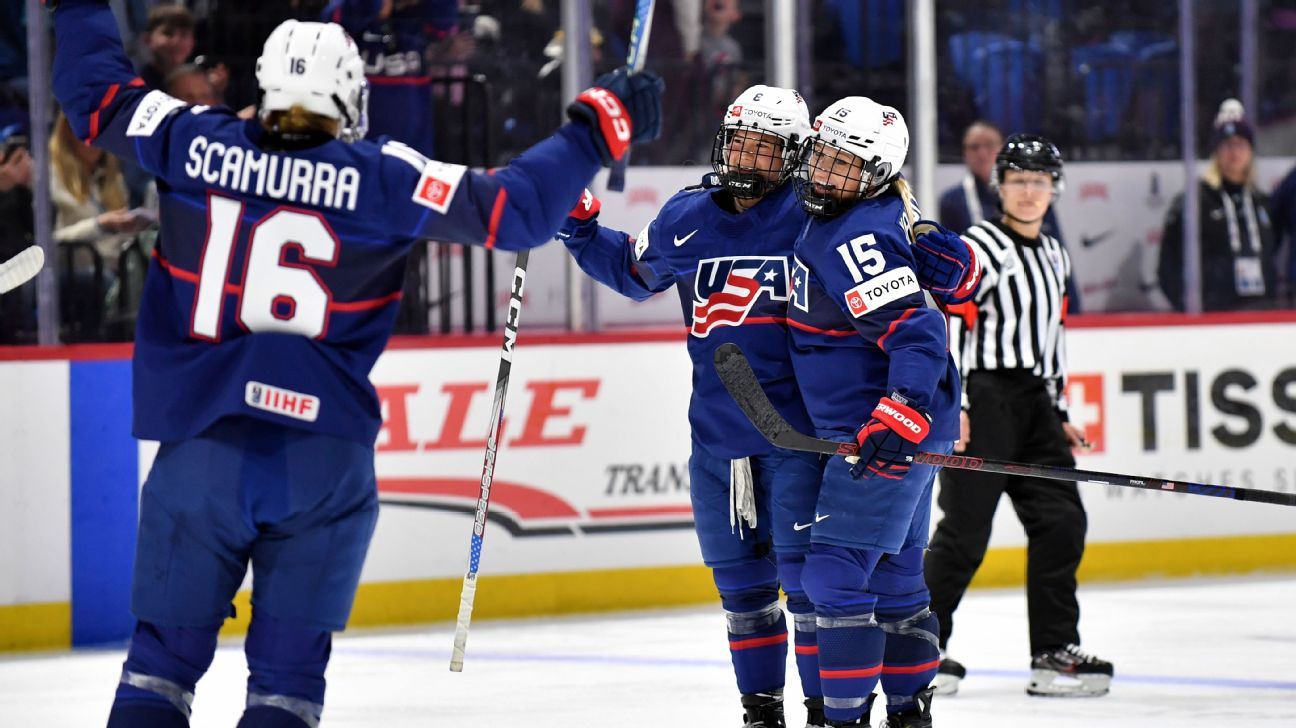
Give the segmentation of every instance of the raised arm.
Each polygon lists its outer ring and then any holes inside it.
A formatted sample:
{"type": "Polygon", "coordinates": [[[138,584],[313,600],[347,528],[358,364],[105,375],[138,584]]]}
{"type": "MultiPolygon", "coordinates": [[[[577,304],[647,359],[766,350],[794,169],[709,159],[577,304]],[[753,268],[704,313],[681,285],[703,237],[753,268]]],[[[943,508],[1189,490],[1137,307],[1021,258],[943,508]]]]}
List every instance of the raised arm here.
{"type": "Polygon", "coordinates": [[[674,277],[660,253],[660,247],[652,245],[657,229],[655,219],[636,236],[600,225],[597,218],[602,204],[587,188],[556,236],[561,239],[583,272],[622,295],[640,301],[669,288],[674,282],[674,277]]]}

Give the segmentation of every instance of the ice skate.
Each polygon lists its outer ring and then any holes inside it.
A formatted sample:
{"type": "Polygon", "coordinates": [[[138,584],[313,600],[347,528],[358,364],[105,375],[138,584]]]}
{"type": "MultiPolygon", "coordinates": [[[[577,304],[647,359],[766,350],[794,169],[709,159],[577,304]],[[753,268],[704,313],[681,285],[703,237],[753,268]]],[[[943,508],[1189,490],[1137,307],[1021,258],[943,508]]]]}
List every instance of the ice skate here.
{"type": "Polygon", "coordinates": [[[872,725],[870,717],[872,707],[876,694],[870,694],[866,700],[863,714],[857,719],[850,721],[843,721],[825,720],[824,725],[828,728],[870,728],[872,725]]]}
{"type": "Polygon", "coordinates": [[[822,697],[811,697],[804,700],[807,712],[807,723],[806,728],[826,728],[826,719],[824,713],[824,705],[822,697]]]}
{"type": "Polygon", "coordinates": [[[783,700],[781,692],[769,693],[743,694],[741,699],[745,714],[745,722],[743,728],[786,728],[783,706],[783,700]]]}
{"type": "Polygon", "coordinates": [[[888,715],[883,728],[932,728],[931,706],[932,698],[936,690],[934,686],[921,691],[914,695],[915,708],[898,713],[888,715]]]}
{"type": "Polygon", "coordinates": [[[1071,697],[1096,697],[1108,694],[1114,670],[1111,663],[1082,652],[1075,644],[1037,653],[1032,659],[1032,675],[1026,690],[1028,694],[1036,696],[1071,697]]]}
{"type": "Polygon", "coordinates": [[[933,684],[934,694],[945,696],[955,695],[958,691],[960,682],[966,675],[966,669],[962,664],[950,658],[942,656],[933,684]]]}

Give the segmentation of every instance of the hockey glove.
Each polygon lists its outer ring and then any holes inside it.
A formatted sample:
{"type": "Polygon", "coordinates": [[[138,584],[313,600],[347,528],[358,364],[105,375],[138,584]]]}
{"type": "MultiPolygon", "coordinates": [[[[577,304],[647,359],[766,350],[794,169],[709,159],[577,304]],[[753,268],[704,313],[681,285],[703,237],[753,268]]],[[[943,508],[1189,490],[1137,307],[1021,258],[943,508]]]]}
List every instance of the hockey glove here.
{"type": "Polygon", "coordinates": [[[900,480],[907,474],[919,445],[929,433],[931,418],[925,410],[911,406],[907,399],[893,391],[890,396],[882,397],[872,414],[871,420],[857,430],[855,438],[860,447],[857,460],[849,473],[856,478],[878,476],[900,480]]]}
{"type": "Polygon", "coordinates": [[[583,123],[589,127],[604,165],[609,166],[624,155],[630,144],[651,141],[659,136],[661,127],[661,100],[664,84],[660,77],[649,71],[630,74],[626,66],[597,78],[594,86],[581,93],[567,108],[568,117],[573,121],[583,123]]]}
{"type": "Polygon", "coordinates": [[[602,205],[599,200],[587,187],[579,201],[569,214],[564,224],[555,235],[558,239],[566,242],[576,235],[583,232],[590,226],[597,224],[597,218],[602,205]]]}
{"type": "Polygon", "coordinates": [[[915,238],[913,249],[919,282],[922,287],[930,291],[948,305],[961,303],[972,297],[980,280],[981,269],[979,261],[971,247],[960,236],[932,221],[920,220],[913,227],[915,238]]]}

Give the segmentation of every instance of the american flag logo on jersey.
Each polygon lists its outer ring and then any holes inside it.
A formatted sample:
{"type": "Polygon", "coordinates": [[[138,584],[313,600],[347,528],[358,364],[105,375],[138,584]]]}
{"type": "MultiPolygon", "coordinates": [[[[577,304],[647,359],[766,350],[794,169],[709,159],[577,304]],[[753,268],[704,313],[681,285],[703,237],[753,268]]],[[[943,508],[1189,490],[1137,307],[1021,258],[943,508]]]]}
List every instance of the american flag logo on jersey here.
{"type": "Polygon", "coordinates": [[[788,301],[789,295],[787,258],[783,257],[765,257],[744,256],[706,259],[700,261],[695,279],[693,315],[691,334],[698,337],[705,337],[717,327],[722,325],[739,326],[745,321],[764,291],[772,301],[788,301]]]}

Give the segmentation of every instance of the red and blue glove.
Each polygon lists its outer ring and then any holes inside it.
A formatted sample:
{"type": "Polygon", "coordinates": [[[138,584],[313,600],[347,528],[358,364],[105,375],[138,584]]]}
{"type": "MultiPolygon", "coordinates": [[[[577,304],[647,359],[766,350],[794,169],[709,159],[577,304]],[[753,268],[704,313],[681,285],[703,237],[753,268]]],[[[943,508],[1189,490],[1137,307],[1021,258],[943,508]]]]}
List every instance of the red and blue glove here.
{"type": "Polygon", "coordinates": [[[604,165],[609,167],[615,161],[621,159],[631,144],[651,141],[661,134],[661,96],[664,90],[664,81],[650,70],[631,74],[625,66],[597,78],[593,87],[582,92],[567,108],[567,116],[574,121],[586,124],[590,129],[604,165]]]}
{"type": "Polygon", "coordinates": [[[849,473],[855,478],[878,476],[893,479],[902,479],[907,473],[920,444],[930,432],[931,417],[925,410],[910,405],[907,399],[893,391],[890,396],[882,397],[872,414],[871,419],[857,430],[855,438],[859,446],[858,459],[849,473]]]}
{"type": "Polygon", "coordinates": [[[577,232],[583,231],[587,226],[597,223],[597,218],[601,208],[601,202],[587,187],[577,203],[570,212],[564,224],[555,235],[558,239],[566,241],[573,237],[577,232]]]}
{"type": "Polygon", "coordinates": [[[981,277],[981,265],[971,246],[958,235],[937,223],[920,219],[913,227],[915,238],[912,248],[916,264],[919,284],[924,288],[936,294],[947,305],[963,303],[974,295],[981,277]]]}

